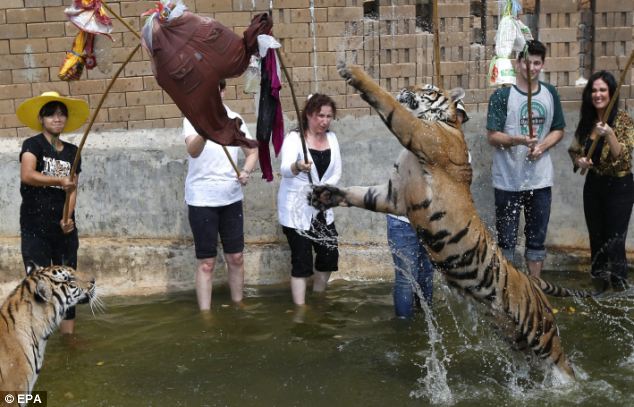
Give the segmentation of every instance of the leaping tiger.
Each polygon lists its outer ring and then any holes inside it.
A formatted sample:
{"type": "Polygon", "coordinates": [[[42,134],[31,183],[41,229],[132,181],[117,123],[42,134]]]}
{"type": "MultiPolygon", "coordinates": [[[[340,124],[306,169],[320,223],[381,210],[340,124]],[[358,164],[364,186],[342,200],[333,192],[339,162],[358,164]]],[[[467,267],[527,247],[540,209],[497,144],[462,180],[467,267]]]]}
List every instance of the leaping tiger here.
{"type": "Polygon", "coordinates": [[[97,303],[95,280],[91,278],[82,279],[78,277],[79,273],[67,266],[58,266],[40,267],[32,264],[27,267],[27,276],[7,298],[0,309],[0,391],[9,391],[25,393],[31,392],[42,367],[45,349],[48,338],[59,325],[68,308],[82,302],[97,303]]]}
{"type": "Polygon", "coordinates": [[[399,156],[390,180],[385,184],[367,187],[338,188],[333,186],[314,186],[308,198],[313,206],[323,209],[339,206],[352,206],[375,211],[407,216],[430,255],[436,268],[443,273],[448,283],[477,299],[490,305],[494,311],[508,321],[512,339],[519,345],[529,346],[539,357],[550,360],[559,371],[569,378],[574,378],[574,373],[564,353],[552,309],[545,295],[566,296],[587,296],[587,293],[558,287],[543,280],[531,277],[519,271],[505,259],[476,211],[470,189],[472,174],[467,147],[460,126],[456,121],[454,101],[462,97],[464,92],[456,91],[446,94],[431,85],[415,90],[404,90],[397,100],[377,85],[360,67],[338,64],[339,73],[348,83],[359,91],[362,98],[376,110],[388,128],[406,149],[399,156]]]}

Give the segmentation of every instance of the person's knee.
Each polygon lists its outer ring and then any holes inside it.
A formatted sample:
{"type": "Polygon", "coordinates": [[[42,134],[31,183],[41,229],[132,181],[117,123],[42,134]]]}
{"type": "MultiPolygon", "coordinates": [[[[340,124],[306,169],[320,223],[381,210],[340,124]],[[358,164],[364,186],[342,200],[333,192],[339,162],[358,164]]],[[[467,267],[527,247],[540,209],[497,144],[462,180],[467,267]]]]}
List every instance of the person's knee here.
{"type": "Polygon", "coordinates": [[[237,267],[243,266],[244,262],[244,257],[242,252],[239,253],[235,253],[227,254],[226,253],[225,258],[228,264],[232,266],[237,267]]]}
{"type": "Polygon", "coordinates": [[[198,271],[204,274],[213,274],[213,273],[215,266],[215,259],[213,258],[209,258],[211,259],[207,259],[201,260],[198,267],[198,271]]]}

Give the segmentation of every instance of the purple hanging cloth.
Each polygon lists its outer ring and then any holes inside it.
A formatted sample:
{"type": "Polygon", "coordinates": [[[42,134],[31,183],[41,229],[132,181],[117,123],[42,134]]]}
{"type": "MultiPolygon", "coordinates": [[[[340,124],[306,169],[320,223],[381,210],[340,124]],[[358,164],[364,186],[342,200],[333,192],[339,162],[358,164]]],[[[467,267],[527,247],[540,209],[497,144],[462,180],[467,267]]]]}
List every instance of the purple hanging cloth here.
{"type": "Polygon", "coordinates": [[[281,82],[277,72],[277,61],[274,49],[269,48],[266,55],[263,59],[259,107],[256,133],[256,137],[259,143],[258,150],[260,167],[263,174],[263,178],[269,182],[273,180],[273,175],[270,154],[269,142],[272,138],[275,154],[277,156],[281,150],[284,137],[284,126],[280,96],[281,82]]]}

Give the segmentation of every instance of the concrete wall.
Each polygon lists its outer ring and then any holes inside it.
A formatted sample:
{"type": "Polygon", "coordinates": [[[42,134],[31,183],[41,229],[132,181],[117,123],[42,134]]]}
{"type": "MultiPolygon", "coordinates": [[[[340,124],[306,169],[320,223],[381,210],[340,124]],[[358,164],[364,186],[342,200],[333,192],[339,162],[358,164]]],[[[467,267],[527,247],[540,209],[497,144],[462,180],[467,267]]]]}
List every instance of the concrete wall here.
{"type": "MultiPolygon", "coordinates": [[[[183,198],[183,186],[187,164],[185,149],[178,128],[97,133],[89,135],[84,151],[77,210],[80,239],[79,267],[94,272],[107,292],[135,293],[191,288],[195,266],[192,241],[183,198]]],[[[245,214],[247,283],[254,284],[281,282],[287,280],[290,263],[286,240],[277,221],[276,200],[279,178],[268,184],[256,175],[245,189],[245,214]]],[[[375,115],[362,118],[343,117],[332,125],[339,138],[344,162],[344,174],[340,185],[371,185],[385,182],[401,146],[375,115]]],[[[336,208],[336,221],[341,237],[342,252],[340,277],[355,279],[392,278],[391,259],[385,245],[385,216],[357,209],[336,208]]],[[[588,247],[588,242],[582,207],[583,177],[572,173],[566,150],[572,137],[572,129],[577,120],[576,113],[566,113],[569,128],[563,141],[552,150],[556,174],[551,220],[547,242],[550,248],[563,249],[569,254],[588,247]]],[[[19,245],[19,150],[23,139],[0,138],[0,218],[0,294],[14,286],[23,273],[19,245]]],[[[464,128],[473,159],[474,175],[472,190],[478,210],[487,224],[493,226],[493,195],[490,179],[491,147],[487,144],[485,134],[485,116],[476,112],[464,128]]],[[[569,257],[550,255],[549,267],[573,267],[569,257]]],[[[82,135],[70,134],[65,139],[78,144],[82,135]]],[[[634,249],[633,234],[629,231],[628,249],[634,249]]],[[[274,160],[273,169],[279,168],[279,160],[274,160]]],[[[225,279],[222,271],[218,278],[225,279]]]]}

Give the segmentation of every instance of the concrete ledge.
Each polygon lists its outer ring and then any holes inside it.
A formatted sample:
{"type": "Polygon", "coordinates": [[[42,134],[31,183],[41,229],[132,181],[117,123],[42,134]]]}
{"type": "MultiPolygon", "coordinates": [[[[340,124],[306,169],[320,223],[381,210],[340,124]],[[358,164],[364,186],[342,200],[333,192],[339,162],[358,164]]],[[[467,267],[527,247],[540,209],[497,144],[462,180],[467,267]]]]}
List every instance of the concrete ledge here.
{"type": "MultiPolygon", "coordinates": [[[[192,241],[186,240],[84,238],[80,238],[79,261],[78,269],[94,274],[103,295],[144,295],[193,289],[194,275],[196,267],[192,241]]],[[[388,245],[373,244],[361,245],[341,244],[340,249],[340,271],[333,274],[333,279],[381,281],[392,281],[394,272],[388,245]]],[[[290,268],[290,253],[286,242],[274,243],[249,243],[245,249],[245,284],[250,285],[280,284],[288,281],[290,268]]],[[[20,238],[0,238],[0,298],[5,298],[24,276],[23,265],[20,250],[20,238]]],[[[547,270],[566,270],[587,271],[590,257],[586,251],[561,249],[550,249],[545,266],[547,270]]],[[[215,282],[221,284],[226,282],[226,270],[223,261],[218,266],[215,282]]]]}
{"type": "MultiPolygon", "coordinates": [[[[185,240],[81,238],[80,238],[79,260],[78,269],[94,274],[103,295],[140,295],[193,289],[194,275],[197,263],[193,251],[193,242],[185,240]]],[[[340,271],[333,274],[333,278],[339,278],[351,280],[381,280],[394,278],[391,259],[387,245],[370,245],[360,246],[343,244],[340,249],[340,271]]],[[[283,283],[289,279],[290,265],[290,253],[285,243],[259,243],[247,244],[245,251],[245,284],[250,285],[283,283]]],[[[0,238],[0,298],[5,298],[24,276],[19,238],[0,238]]],[[[215,283],[226,283],[226,272],[224,261],[221,261],[216,272],[215,283]]]]}

